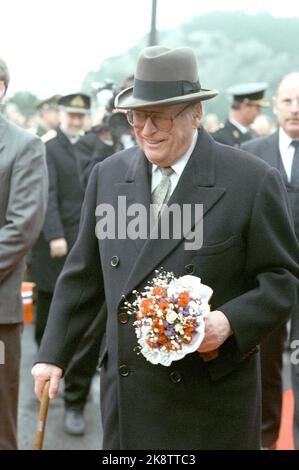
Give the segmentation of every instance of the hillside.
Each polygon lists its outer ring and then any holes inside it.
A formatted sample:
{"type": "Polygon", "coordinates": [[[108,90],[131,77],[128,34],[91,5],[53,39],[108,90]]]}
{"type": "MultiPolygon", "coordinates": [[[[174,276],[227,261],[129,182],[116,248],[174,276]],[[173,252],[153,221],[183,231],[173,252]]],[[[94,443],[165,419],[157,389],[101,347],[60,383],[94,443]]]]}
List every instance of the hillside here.
{"type": "MultiPolygon", "coordinates": [[[[220,95],[210,102],[205,104],[206,112],[217,112],[223,120],[227,110],[227,98],[225,94],[225,89],[234,83],[256,81],[265,81],[269,84],[268,99],[273,95],[280,79],[284,74],[294,71],[299,71],[299,18],[275,18],[265,13],[250,15],[243,12],[214,12],[197,17],[175,29],[159,32],[159,43],[171,47],[190,46],[197,52],[202,86],[208,88],[216,88],[220,91],[220,95]]],[[[149,35],[145,35],[137,46],[120,56],[107,59],[99,65],[98,71],[87,74],[82,87],[84,91],[91,92],[91,82],[101,82],[108,78],[118,84],[128,75],[133,73],[139,52],[147,43],[149,35]]]]}

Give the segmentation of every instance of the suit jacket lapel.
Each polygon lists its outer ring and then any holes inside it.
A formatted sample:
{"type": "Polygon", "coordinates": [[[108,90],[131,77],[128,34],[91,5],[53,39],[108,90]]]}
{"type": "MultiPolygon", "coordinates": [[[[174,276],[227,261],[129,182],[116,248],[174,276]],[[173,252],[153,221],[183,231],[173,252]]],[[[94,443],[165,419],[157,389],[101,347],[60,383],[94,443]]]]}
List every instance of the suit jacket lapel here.
{"type": "MultiPolygon", "coordinates": [[[[179,182],[167,205],[178,204],[181,206],[184,204],[190,204],[194,208],[194,204],[203,204],[203,216],[218,202],[225,192],[224,188],[214,187],[215,181],[215,160],[213,151],[214,147],[214,142],[205,130],[200,129],[196,146],[180,178],[179,182]]],[[[177,239],[154,239],[149,237],[143,245],[135,264],[130,274],[122,295],[126,295],[130,292],[159,265],[168,254],[176,248],[178,244],[182,242],[183,238],[177,239]]],[[[194,225],[196,221],[192,209],[192,224],[194,225]]]]}
{"type": "Polygon", "coordinates": [[[281,173],[285,184],[287,185],[289,184],[288,179],[282,159],[279,148],[279,131],[277,130],[276,132],[271,135],[267,141],[267,147],[265,148],[264,159],[272,166],[280,170],[281,173]]]}

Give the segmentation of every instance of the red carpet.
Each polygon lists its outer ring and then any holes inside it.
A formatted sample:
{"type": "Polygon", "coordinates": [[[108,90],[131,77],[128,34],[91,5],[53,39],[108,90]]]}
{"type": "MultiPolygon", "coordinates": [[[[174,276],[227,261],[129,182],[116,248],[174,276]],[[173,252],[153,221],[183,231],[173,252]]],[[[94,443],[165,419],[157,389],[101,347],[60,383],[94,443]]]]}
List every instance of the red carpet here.
{"type": "Polygon", "coordinates": [[[279,440],[278,441],[277,450],[294,450],[292,427],[293,416],[294,402],[293,394],[291,388],[290,390],[285,391],[283,396],[282,417],[279,440]]]}

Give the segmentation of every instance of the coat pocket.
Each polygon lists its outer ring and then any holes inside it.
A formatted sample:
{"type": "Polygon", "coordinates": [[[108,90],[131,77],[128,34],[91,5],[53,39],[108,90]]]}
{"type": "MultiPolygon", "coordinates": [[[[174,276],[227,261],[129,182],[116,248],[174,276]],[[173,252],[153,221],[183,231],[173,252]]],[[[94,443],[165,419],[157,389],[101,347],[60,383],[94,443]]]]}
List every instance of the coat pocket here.
{"type": "Polygon", "coordinates": [[[235,235],[237,236],[232,236],[225,240],[216,244],[209,245],[205,245],[200,248],[196,254],[196,255],[200,256],[204,256],[220,254],[221,253],[232,247],[240,245],[238,246],[242,247],[243,245],[243,241],[241,236],[235,235]]]}

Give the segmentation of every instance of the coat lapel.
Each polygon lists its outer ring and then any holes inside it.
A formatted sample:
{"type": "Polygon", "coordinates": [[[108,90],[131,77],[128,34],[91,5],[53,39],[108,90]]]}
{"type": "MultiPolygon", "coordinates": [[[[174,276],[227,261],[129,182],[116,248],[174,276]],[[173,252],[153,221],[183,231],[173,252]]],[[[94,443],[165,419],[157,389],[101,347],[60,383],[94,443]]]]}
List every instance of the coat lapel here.
{"type": "Polygon", "coordinates": [[[264,156],[265,161],[275,168],[279,169],[282,175],[285,184],[289,186],[289,182],[281,156],[279,149],[279,132],[278,130],[270,136],[269,137],[267,141],[267,145],[265,149],[264,156]]]}
{"type": "MultiPolygon", "coordinates": [[[[132,156],[132,162],[125,176],[125,183],[118,183],[114,185],[114,189],[118,197],[124,195],[126,204],[120,204],[121,217],[123,221],[127,221],[127,208],[131,207],[135,204],[138,204],[140,208],[144,208],[146,220],[142,219],[148,228],[149,226],[149,217],[151,197],[150,186],[150,174],[151,168],[145,156],[140,149],[136,149],[136,154],[132,156]]],[[[128,237],[128,242],[134,242],[137,252],[139,253],[143,246],[146,240],[138,238],[134,240],[128,237]]]]}
{"type": "MultiPolygon", "coordinates": [[[[180,178],[179,182],[167,205],[178,204],[181,206],[184,204],[191,204],[193,208],[195,203],[203,205],[203,216],[215,205],[225,192],[224,188],[215,187],[215,171],[214,142],[211,137],[201,128],[196,146],[180,178]]],[[[183,240],[184,236],[179,239],[154,239],[149,237],[143,245],[128,279],[122,294],[125,296],[130,292],[144,279],[153,271],[160,266],[164,258],[172,252],[183,240]]],[[[198,223],[194,216],[194,212],[192,209],[192,224],[198,223]]],[[[142,188],[140,185],[140,190],[135,190],[138,194],[142,188]]],[[[149,204],[148,198],[146,198],[147,204],[149,204]]]]}

